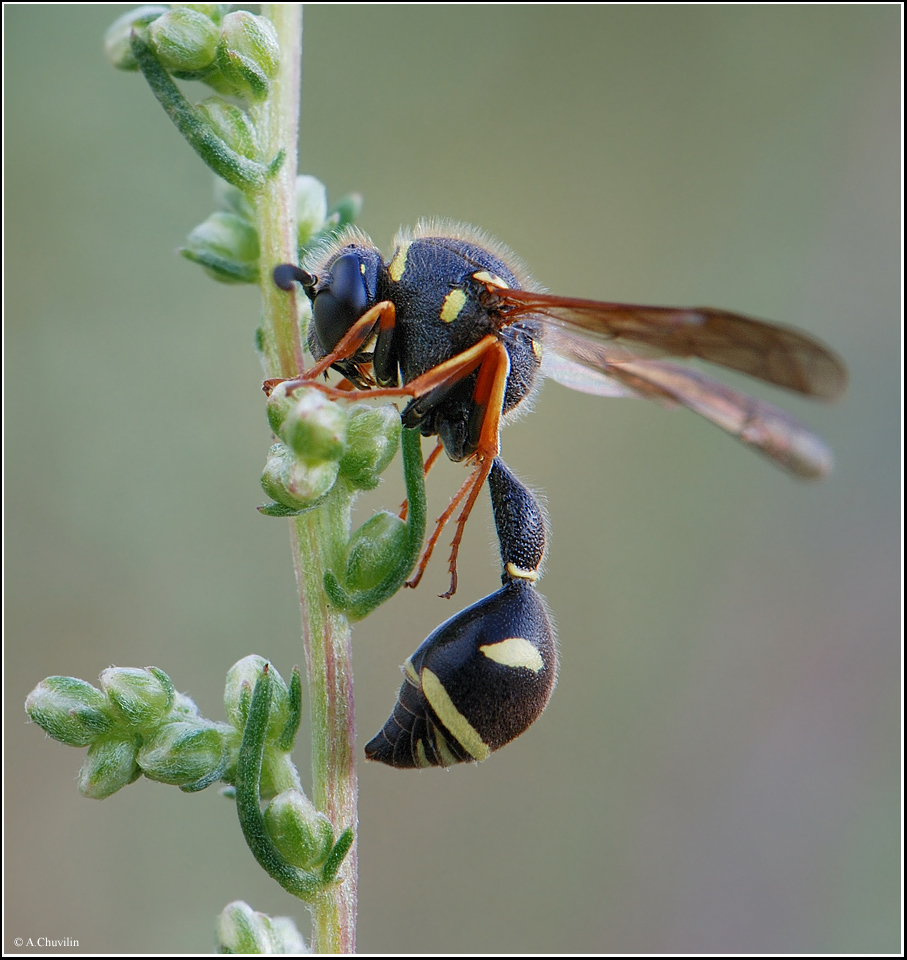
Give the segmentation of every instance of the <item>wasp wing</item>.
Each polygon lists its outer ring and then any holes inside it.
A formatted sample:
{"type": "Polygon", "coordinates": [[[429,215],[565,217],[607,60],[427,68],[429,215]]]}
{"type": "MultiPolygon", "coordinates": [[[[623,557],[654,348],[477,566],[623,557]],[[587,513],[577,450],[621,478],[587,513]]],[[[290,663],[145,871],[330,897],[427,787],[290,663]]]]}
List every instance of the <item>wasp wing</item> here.
{"type": "Polygon", "coordinates": [[[812,431],[781,409],[736,390],[698,371],[665,361],[626,359],[625,353],[563,330],[545,330],[543,372],[573,388],[601,395],[641,396],[667,404],[679,404],[697,413],[797,477],[803,479],[820,479],[830,472],[834,461],[830,450],[812,431]],[[585,378],[577,373],[576,364],[587,372],[585,378]],[[563,359],[548,361],[551,351],[563,359]],[[620,389],[615,394],[612,383],[620,389]]]}
{"type": "Polygon", "coordinates": [[[818,398],[833,399],[845,390],[848,375],[842,361],[828,348],[813,338],[789,328],[715,308],[671,308],[611,303],[559,297],[548,294],[508,288],[488,282],[487,287],[499,301],[498,308],[505,323],[513,322],[530,314],[537,315],[566,330],[578,330],[602,343],[622,342],[632,349],[632,345],[642,345],[645,352],[682,357],[695,357],[733,369],[773,384],[818,398]]]}

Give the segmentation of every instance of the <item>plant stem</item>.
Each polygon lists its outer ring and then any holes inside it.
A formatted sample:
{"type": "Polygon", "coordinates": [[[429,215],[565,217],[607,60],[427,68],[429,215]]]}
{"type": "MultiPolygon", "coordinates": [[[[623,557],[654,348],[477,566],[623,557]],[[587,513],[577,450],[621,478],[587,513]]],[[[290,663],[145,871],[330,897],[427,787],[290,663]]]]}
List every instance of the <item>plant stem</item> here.
{"type": "MultiPolygon", "coordinates": [[[[329,605],[323,589],[324,572],[334,558],[327,553],[348,541],[350,528],[350,494],[340,482],[322,505],[291,521],[291,539],[301,607],[312,737],[313,800],[319,810],[327,814],[338,833],[349,827],[358,830],[356,769],[353,761],[355,740],[350,627],[348,620],[329,605]]],[[[261,249],[261,281],[263,301],[263,346],[268,376],[292,377],[303,369],[303,353],[295,294],[279,291],[270,278],[274,265],[296,261],[295,188],[300,81],[302,23],[301,4],[264,4],[261,11],[276,27],[281,53],[280,71],[271,96],[260,109],[259,129],[265,131],[266,156],[285,150],[285,163],[257,199],[257,223],[261,249]]],[[[357,894],[357,849],[355,841],[338,874],[339,883],[320,895],[313,906],[313,948],[320,953],[354,953],[357,894]]]]}

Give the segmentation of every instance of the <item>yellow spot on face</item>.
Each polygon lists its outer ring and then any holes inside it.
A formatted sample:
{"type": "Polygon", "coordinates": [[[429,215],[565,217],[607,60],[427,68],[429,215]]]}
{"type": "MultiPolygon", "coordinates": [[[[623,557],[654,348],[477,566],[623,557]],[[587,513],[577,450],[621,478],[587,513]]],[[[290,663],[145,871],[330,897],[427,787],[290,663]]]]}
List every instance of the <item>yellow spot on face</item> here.
{"type": "MultiPolygon", "coordinates": [[[[427,668],[422,671],[422,689],[428,701],[443,724],[466,751],[477,760],[484,760],[489,756],[491,751],[471,724],[458,710],[437,676],[427,668]]],[[[456,762],[454,757],[451,762],[456,762]]]]}
{"type": "Polygon", "coordinates": [[[503,665],[514,668],[524,667],[537,673],[543,669],[544,662],[538,650],[527,640],[521,637],[512,637],[494,644],[480,646],[479,650],[487,657],[503,665]]]}
{"type": "Polygon", "coordinates": [[[534,582],[539,579],[539,574],[537,570],[530,570],[521,568],[509,561],[506,565],[506,571],[508,575],[514,578],[522,579],[534,582]]]}
{"type": "Polygon", "coordinates": [[[502,288],[509,288],[509,284],[498,276],[488,271],[483,270],[472,275],[474,279],[482,283],[489,283],[502,288]]]}
{"type": "Polygon", "coordinates": [[[389,275],[392,281],[397,282],[401,279],[405,271],[408,252],[410,243],[405,243],[398,248],[388,268],[389,275]]]}
{"type": "Polygon", "coordinates": [[[359,267],[361,275],[365,276],[366,270],[365,264],[364,263],[360,263],[359,267]]]}
{"type": "Polygon", "coordinates": [[[428,767],[430,764],[427,758],[423,740],[417,740],[416,749],[416,762],[419,767],[428,767]]]}
{"type": "Polygon", "coordinates": [[[440,314],[440,319],[447,323],[451,322],[456,319],[465,303],[467,298],[465,291],[459,289],[455,289],[449,292],[444,300],[440,314]]]}

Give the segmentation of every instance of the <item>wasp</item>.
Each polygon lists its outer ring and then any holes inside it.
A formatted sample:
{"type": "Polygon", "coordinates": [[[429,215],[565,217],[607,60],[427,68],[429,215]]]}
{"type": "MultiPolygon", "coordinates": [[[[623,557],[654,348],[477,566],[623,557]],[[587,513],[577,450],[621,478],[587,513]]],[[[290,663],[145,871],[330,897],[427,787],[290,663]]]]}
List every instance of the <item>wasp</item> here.
{"type": "Polygon", "coordinates": [[[393,255],[386,261],[367,235],[351,228],[299,266],[275,267],[274,280],[284,290],[299,281],[313,308],[307,343],[316,363],[288,386],[313,384],[332,367],[345,379],[340,386],[316,385],[336,398],[396,396],[409,398],[401,414],[403,425],[439,439],[428,466],[443,449],[452,460],[470,462],[472,469],[440,518],[408,586],[417,585],[444,527],[459,510],[449,560],[449,598],[457,589],[457,555],[465,524],[485,481],[489,479],[496,522],[502,498],[517,505],[503,534],[498,526],[504,569],[504,588],[440,626],[409,660],[396,710],[380,735],[368,745],[369,755],[397,766],[423,766],[476,758],[520,733],[543,709],[551,690],[544,684],[529,697],[528,722],[512,733],[484,720],[501,676],[516,682],[525,668],[498,671],[480,649],[503,641],[509,625],[526,616],[525,641],[536,650],[552,685],[556,661],[542,602],[527,579],[508,569],[538,570],[541,556],[520,568],[507,555],[534,542],[536,510],[530,495],[499,460],[501,424],[526,408],[545,375],[580,391],[605,396],[644,397],[669,406],[682,405],[712,422],[798,479],[819,479],[831,470],[831,452],[813,432],[782,410],[668,358],[698,358],[811,397],[832,400],[844,391],[848,377],[843,363],[827,346],[797,330],[720,309],[643,306],[555,296],[540,289],[511,251],[469,226],[427,221],[397,236],[393,255]],[[449,664],[458,659],[474,669],[467,687],[449,664]],[[450,726],[462,721],[471,731],[464,742],[450,726]],[[457,708],[444,714],[444,695],[457,708]],[[474,703],[461,692],[472,688],[474,703]]]}

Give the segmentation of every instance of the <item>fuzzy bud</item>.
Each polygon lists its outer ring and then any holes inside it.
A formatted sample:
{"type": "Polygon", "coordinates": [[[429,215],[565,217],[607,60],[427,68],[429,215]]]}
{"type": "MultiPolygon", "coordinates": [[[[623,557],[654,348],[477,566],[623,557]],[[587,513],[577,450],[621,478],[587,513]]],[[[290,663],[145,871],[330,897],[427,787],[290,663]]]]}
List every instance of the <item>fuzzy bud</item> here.
{"type": "Polygon", "coordinates": [[[83,796],[90,799],[104,799],[138,778],[142,772],[136,761],[137,752],[136,743],[127,739],[103,739],[96,742],[91,746],[81,767],[78,779],[78,789],[83,796]]]}
{"type": "Polygon", "coordinates": [[[101,687],[117,710],[133,725],[140,726],[163,722],[169,712],[174,700],[174,690],[165,673],[159,676],[148,670],[136,668],[120,668],[112,667],[104,670],[100,677],[101,687]]]}
{"type": "Polygon", "coordinates": [[[76,678],[55,676],[44,679],[28,696],[24,707],[29,717],[51,737],[63,743],[74,746],[88,746],[113,726],[107,699],[102,692],[92,685],[76,678]]]}
{"type": "Polygon", "coordinates": [[[160,782],[177,785],[188,785],[211,775],[220,767],[224,754],[226,731],[217,725],[201,721],[177,721],[166,724],[157,731],[154,737],[139,750],[137,761],[146,777],[160,782]]]}
{"type": "Polygon", "coordinates": [[[213,63],[220,38],[220,29],[209,17],[187,6],[180,6],[165,13],[151,23],[149,30],[150,39],[161,64],[176,75],[197,73],[203,71],[213,63]]]}
{"type": "Polygon", "coordinates": [[[138,71],[138,66],[131,49],[131,35],[134,27],[145,25],[169,12],[169,7],[164,5],[145,5],[132,10],[117,19],[107,30],[104,43],[106,56],[117,69],[128,71],[138,71]]]}
{"type": "Polygon", "coordinates": [[[282,792],[270,802],[264,813],[265,826],[276,848],[292,865],[305,869],[320,866],[327,858],[334,844],[333,828],[328,818],[317,811],[307,796],[299,790],[290,789],[282,792]]]}
{"type": "Polygon", "coordinates": [[[354,532],[349,542],[347,555],[346,588],[352,591],[366,591],[378,585],[398,567],[407,547],[408,535],[406,523],[397,516],[383,510],[373,516],[354,532]]]}
{"type": "Polygon", "coordinates": [[[366,490],[377,486],[380,475],[391,462],[398,448],[401,430],[400,414],[392,404],[376,408],[358,404],[348,410],[347,446],[340,463],[340,474],[356,488],[366,490]]]}
{"type": "Polygon", "coordinates": [[[323,228],[327,215],[327,194],[325,186],[315,177],[308,175],[298,175],[296,181],[296,207],[298,242],[299,246],[305,246],[323,228]]]}

